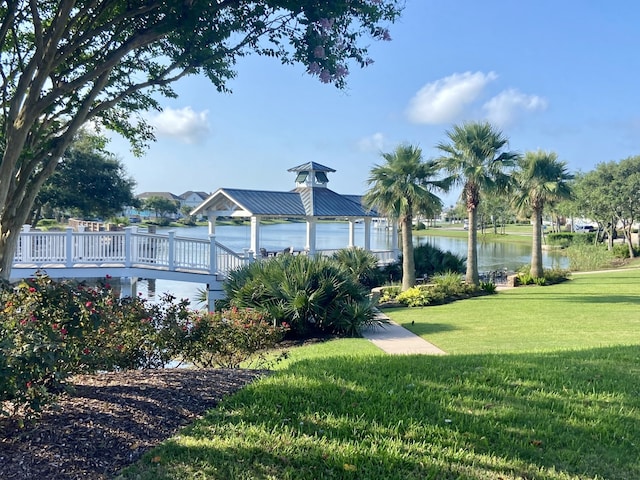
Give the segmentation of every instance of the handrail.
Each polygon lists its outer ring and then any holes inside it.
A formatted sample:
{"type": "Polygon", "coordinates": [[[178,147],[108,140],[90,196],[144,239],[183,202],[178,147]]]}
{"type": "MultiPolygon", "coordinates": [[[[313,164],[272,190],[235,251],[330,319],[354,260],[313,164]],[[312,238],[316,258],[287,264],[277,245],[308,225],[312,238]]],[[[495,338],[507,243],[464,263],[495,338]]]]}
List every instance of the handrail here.
{"type": "Polygon", "coordinates": [[[186,271],[211,275],[226,276],[230,270],[240,267],[251,260],[245,255],[239,254],[219,243],[211,240],[181,237],[177,237],[174,232],[163,234],[138,232],[136,227],[127,227],[124,231],[104,232],[76,232],[69,228],[64,232],[23,231],[20,234],[14,259],[14,268],[28,267],[35,268],[64,268],[101,267],[119,265],[129,268],[133,267],[174,271],[186,271]],[[215,261],[211,262],[212,254],[215,261]]]}

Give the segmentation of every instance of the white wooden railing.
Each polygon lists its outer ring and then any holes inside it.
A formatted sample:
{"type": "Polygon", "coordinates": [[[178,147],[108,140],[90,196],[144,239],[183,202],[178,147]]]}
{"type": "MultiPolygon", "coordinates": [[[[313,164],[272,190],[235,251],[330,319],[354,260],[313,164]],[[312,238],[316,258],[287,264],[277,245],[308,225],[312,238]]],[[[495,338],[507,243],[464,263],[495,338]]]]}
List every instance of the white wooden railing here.
{"type": "MultiPolygon", "coordinates": [[[[55,273],[66,274],[72,273],[79,277],[91,270],[116,269],[122,274],[129,276],[130,272],[144,270],[149,272],[148,276],[153,278],[151,271],[178,272],[184,277],[186,273],[192,276],[190,281],[203,280],[202,276],[214,277],[218,280],[223,280],[229,272],[255,260],[254,253],[246,250],[242,253],[237,253],[215,241],[215,236],[205,239],[178,237],[171,231],[166,234],[139,232],[136,227],[128,227],[121,231],[77,232],[70,228],[63,232],[22,231],[20,235],[14,259],[13,270],[16,274],[38,270],[44,270],[49,273],[59,269],[66,269],[65,273],[59,270],[55,273]]],[[[397,254],[392,249],[382,251],[372,251],[378,258],[380,265],[397,260],[397,254]]],[[[338,250],[318,250],[315,254],[330,255],[338,250]]],[[[204,283],[208,283],[212,278],[208,278],[204,283]]]]}
{"type": "Polygon", "coordinates": [[[14,260],[13,268],[40,268],[49,270],[55,268],[110,267],[119,266],[127,268],[133,267],[174,271],[185,271],[210,275],[225,276],[230,271],[252,261],[252,256],[236,253],[215,241],[215,236],[208,239],[200,239],[177,237],[173,231],[166,234],[157,234],[138,232],[136,227],[128,227],[124,231],[110,232],[76,232],[69,228],[64,232],[22,231],[20,235],[14,260]]]}

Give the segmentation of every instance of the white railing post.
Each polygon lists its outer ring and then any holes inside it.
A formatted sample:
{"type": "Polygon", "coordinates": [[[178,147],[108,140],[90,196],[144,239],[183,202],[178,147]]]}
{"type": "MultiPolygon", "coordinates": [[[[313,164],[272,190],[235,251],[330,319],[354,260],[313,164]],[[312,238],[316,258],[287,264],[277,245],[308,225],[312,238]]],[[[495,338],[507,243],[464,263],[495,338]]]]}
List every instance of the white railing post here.
{"type": "Polygon", "coordinates": [[[244,248],[243,250],[244,254],[243,256],[245,264],[249,264],[254,262],[255,260],[255,256],[254,251],[248,248],[244,248]]]}
{"type": "Polygon", "coordinates": [[[132,233],[136,227],[125,227],[125,267],[131,267],[132,263],[132,243],[133,237],[132,233]]]}
{"type": "Polygon", "coordinates": [[[65,250],[65,263],[66,267],[71,268],[73,265],[73,227],[66,227],[65,250]]]}
{"type": "Polygon", "coordinates": [[[30,262],[32,258],[32,245],[31,236],[28,235],[29,230],[30,232],[31,226],[29,225],[23,225],[22,232],[27,233],[27,235],[20,234],[21,240],[20,238],[20,242],[22,249],[22,262],[30,262]]]}
{"type": "Polygon", "coordinates": [[[175,271],[175,231],[168,231],[168,267],[169,271],[175,271]]]}
{"type": "Polygon", "coordinates": [[[216,234],[210,234],[209,237],[210,244],[209,255],[209,274],[215,275],[218,270],[217,259],[216,234]]]}

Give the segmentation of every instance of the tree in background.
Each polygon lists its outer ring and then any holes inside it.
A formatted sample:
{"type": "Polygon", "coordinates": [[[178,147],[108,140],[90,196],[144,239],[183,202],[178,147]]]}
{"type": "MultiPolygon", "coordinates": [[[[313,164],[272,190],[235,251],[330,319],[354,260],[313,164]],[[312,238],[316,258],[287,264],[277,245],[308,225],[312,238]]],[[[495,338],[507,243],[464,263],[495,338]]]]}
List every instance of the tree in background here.
{"type": "Polygon", "coordinates": [[[144,209],[153,211],[156,218],[164,218],[169,215],[178,213],[179,209],[179,203],[173,200],[159,196],[150,196],[144,200],[143,205],[144,209]]]}
{"type": "Polygon", "coordinates": [[[517,153],[504,150],[508,142],[507,138],[490,124],[485,122],[470,122],[460,125],[455,125],[447,134],[450,143],[440,143],[436,146],[443,154],[438,160],[440,166],[451,175],[454,183],[463,186],[462,195],[465,201],[469,221],[466,283],[479,285],[479,278],[477,258],[477,213],[483,195],[504,193],[508,190],[510,179],[509,171],[519,157],[517,153]]]}
{"type": "Polygon", "coordinates": [[[227,91],[227,81],[237,75],[233,67],[241,57],[254,53],[272,57],[285,64],[302,63],[309,74],[340,88],[344,87],[350,64],[365,66],[372,62],[361,42],[365,38],[389,40],[387,24],[396,20],[404,3],[400,0],[311,0],[307,1],[273,0],[193,0],[177,1],[155,0],[16,0],[0,3],[1,100],[0,133],[0,278],[8,278],[21,226],[27,221],[40,188],[53,173],[79,129],[90,120],[98,127],[116,131],[131,142],[134,152],[140,154],[144,146],[153,139],[153,132],[139,114],[150,109],[160,110],[159,97],[177,97],[170,85],[187,75],[204,74],[218,91],[227,91]]]}
{"type": "Polygon", "coordinates": [[[135,181],[127,176],[124,165],[112,154],[106,150],[107,140],[102,136],[82,131],[63,156],[53,175],[46,181],[35,199],[32,225],[36,225],[39,219],[42,206],[60,214],[69,214],[83,218],[97,217],[106,219],[120,214],[126,206],[135,206],[138,202],[134,195],[135,181]]]}
{"type": "Polygon", "coordinates": [[[634,156],[618,162],[607,162],[599,163],[594,170],[580,176],[576,182],[577,200],[581,208],[580,213],[610,227],[610,243],[613,236],[613,231],[618,225],[622,228],[631,259],[635,256],[631,232],[633,224],[638,220],[640,200],[640,156],[634,156]]]}
{"type": "Polygon", "coordinates": [[[412,228],[414,216],[419,213],[432,217],[443,208],[441,199],[433,193],[433,190],[447,191],[449,184],[447,180],[436,180],[440,170],[434,161],[423,161],[421,148],[405,144],[397,147],[394,152],[381,154],[386,163],[374,166],[368,179],[369,188],[363,199],[364,203],[382,214],[398,221],[401,227],[402,245],[402,291],[407,290],[415,285],[415,265],[413,249],[412,228]]]}
{"type": "Polygon", "coordinates": [[[515,219],[516,216],[507,196],[503,195],[492,195],[484,198],[478,209],[479,219],[479,227],[484,234],[486,226],[491,225],[494,234],[505,234],[505,226],[508,221],[515,219]],[[500,232],[497,230],[500,226],[500,232]]]}
{"type": "Polygon", "coordinates": [[[530,212],[533,226],[531,264],[531,277],[540,278],[544,276],[542,260],[542,217],[545,207],[551,206],[560,201],[571,197],[570,181],[573,179],[573,175],[569,174],[565,162],[558,161],[556,153],[551,152],[538,151],[534,152],[526,152],[525,156],[518,160],[518,168],[514,174],[515,195],[514,200],[515,205],[522,211],[530,212]]]}

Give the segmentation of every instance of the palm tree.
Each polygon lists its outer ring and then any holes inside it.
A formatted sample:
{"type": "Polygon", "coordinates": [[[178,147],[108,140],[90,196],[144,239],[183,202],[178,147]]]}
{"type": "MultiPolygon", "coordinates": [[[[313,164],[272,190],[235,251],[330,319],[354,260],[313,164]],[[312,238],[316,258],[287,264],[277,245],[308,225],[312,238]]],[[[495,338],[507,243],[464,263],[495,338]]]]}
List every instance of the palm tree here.
{"type": "Polygon", "coordinates": [[[449,181],[435,179],[440,170],[435,161],[423,161],[421,149],[412,145],[402,144],[391,153],[381,153],[386,162],[382,165],[375,165],[371,171],[368,180],[370,188],[366,193],[363,200],[366,205],[393,219],[398,220],[401,227],[403,267],[402,284],[402,291],[415,286],[415,268],[412,235],[412,227],[414,215],[418,213],[433,215],[442,208],[442,200],[432,192],[437,189],[444,191],[448,190],[449,181]]]}
{"type": "Polygon", "coordinates": [[[466,277],[466,282],[473,285],[479,285],[479,278],[477,260],[477,212],[482,196],[490,193],[499,194],[507,191],[510,180],[507,170],[513,167],[520,154],[503,150],[507,144],[508,140],[502,133],[487,122],[471,122],[460,125],[456,125],[447,133],[450,143],[440,143],[436,147],[444,153],[438,160],[440,166],[451,175],[454,183],[463,186],[462,195],[465,200],[469,223],[468,232],[468,247],[466,277]]]}
{"type": "Polygon", "coordinates": [[[531,277],[538,278],[543,276],[542,253],[542,215],[545,207],[552,206],[560,201],[570,199],[571,195],[571,187],[569,182],[574,178],[567,170],[565,162],[558,161],[556,153],[550,152],[539,151],[535,152],[526,152],[525,156],[519,161],[519,168],[514,175],[517,195],[514,199],[516,206],[521,210],[530,210],[532,214],[533,232],[531,262],[531,277]]]}

